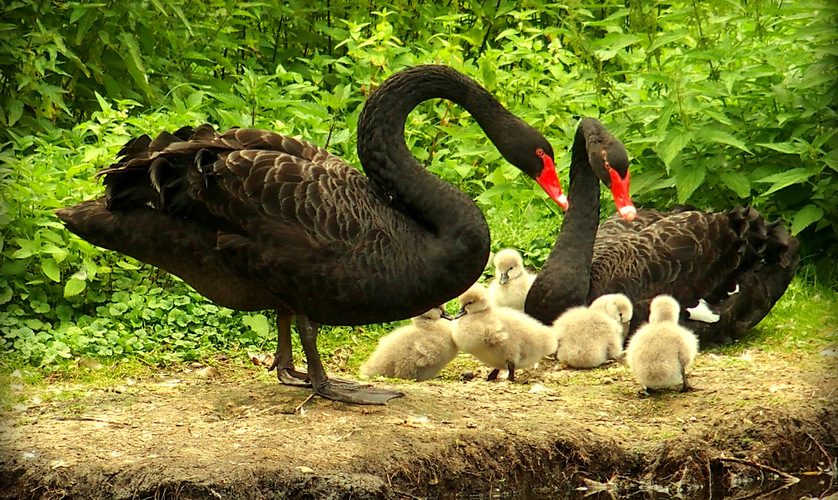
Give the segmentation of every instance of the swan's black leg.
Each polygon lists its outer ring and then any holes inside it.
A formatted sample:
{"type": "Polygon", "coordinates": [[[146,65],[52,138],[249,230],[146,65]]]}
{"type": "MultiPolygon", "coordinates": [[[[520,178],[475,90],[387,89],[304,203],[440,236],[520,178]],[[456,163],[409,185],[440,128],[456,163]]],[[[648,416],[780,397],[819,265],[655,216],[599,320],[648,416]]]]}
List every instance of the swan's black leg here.
{"type": "Polygon", "coordinates": [[[508,362],[507,365],[508,370],[508,374],[507,378],[510,382],[514,382],[515,378],[515,364],[511,362],[508,362]]]}
{"type": "Polygon", "coordinates": [[[332,400],[357,404],[375,404],[382,405],[392,398],[403,396],[402,393],[349,382],[334,383],[326,375],[316,344],[318,325],[303,315],[297,315],[297,326],[307,361],[309,376],[315,393],[332,400]]]}
{"type": "Polygon", "coordinates": [[[489,374],[486,380],[489,381],[493,381],[497,379],[499,373],[499,369],[493,369],[489,374]]]}
{"type": "Polygon", "coordinates": [[[279,382],[288,385],[302,387],[310,387],[311,384],[306,373],[295,370],[292,356],[291,333],[291,324],[292,316],[277,312],[276,327],[277,325],[277,347],[272,365],[267,370],[270,371],[276,369],[279,382]]]}

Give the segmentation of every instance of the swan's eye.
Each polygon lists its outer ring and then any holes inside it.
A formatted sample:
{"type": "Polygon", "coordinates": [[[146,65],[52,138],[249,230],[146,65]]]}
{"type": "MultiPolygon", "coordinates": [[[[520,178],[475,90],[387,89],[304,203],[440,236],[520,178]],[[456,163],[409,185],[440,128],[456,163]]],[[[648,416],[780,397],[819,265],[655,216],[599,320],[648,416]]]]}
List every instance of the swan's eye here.
{"type": "Polygon", "coordinates": [[[604,161],[604,166],[607,171],[609,171],[613,170],[609,162],[608,161],[604,161]]]}
{"type": "Polygon", "coordinates": [[[545,152],[542,148],[538,148],[535,152],[537,156],[542,157],[543,157],[547,154],[545,152]]]}

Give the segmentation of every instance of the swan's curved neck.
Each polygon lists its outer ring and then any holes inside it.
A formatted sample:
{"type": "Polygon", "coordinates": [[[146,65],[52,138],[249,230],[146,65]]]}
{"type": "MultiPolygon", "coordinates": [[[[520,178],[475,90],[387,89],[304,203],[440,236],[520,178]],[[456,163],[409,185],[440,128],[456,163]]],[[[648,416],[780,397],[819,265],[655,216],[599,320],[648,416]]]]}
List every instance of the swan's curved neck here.
{"type": "Polygon", "coordinates": [[[404,143],[404,128],[408,114],[421,102],[435,98],[449,99],[469,111],[494,143],[503,140],[503,130],[511,115],[486,91],[472,80],[446,66],[417,66],[393,75],[369,97],[359,118],[358,131],[358,151],[361,163],[377,194],[389,204],[437,234],[461,231],[465,228],[480,229],[489,235],[483,216],[470,198],[457,189],[428,172],[418,162],[404,143]]]}
{"type": "Polygon", "coordinates": [[[589,290],[593,248],[599,221],[599,203],[600,191],[599,180],[590,165],[588,157],[587,134],[592,132],[581,125],[577,130],[572,149],[570,173],[569,206],[564,217],[558,237],[545,264],[539,273],[527,298],[526,311],[543,322],[550,324],[563,312],[569,308],[586,304],[589,290]]]}

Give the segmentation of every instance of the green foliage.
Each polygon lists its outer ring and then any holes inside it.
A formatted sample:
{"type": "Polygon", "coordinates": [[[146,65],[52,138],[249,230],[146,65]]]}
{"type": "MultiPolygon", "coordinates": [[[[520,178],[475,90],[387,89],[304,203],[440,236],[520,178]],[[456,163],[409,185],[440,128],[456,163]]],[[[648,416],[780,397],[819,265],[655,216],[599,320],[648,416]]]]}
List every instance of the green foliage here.
{"type": "MultiPolygon", "coordinates": [[[[838,123],[834,78],[837,7],[817,0],[792,2],[758,1],[554,3],[545,1],[439,5],[398,0],[382,6],[332,0],[326,10],[299,1],[238,3],[225,0],[171,4],[153,0],[142,4],[13,0],[6,5],[0,27],[0,222],[0,350],[23,362],[50,366],[68,357],[138,355],[157,363],[190,359],[209,349],[273,345],[272,320],[263,314],[243,315],[210,304],[177,279],[71,236],[53,216],[53,209],[100,195],[94,176],[131,136],[210,121],[219,127],[252,126],[305,137],[357,165],[353,134],[365,95],[392,72],[417,63],[445,63],[474,76],[515,113],[545,133],[553,142],[560,171],[567,172],[575,124],[581,116],[597,116],[625,143],[632,157],[633,195],[639,206],[662,208],[684,202],[715,211],[750,202],[771,218],[783,217],[803,243],[806,263],[818,268],[819,278],[834,287],[835,265],[829,256],[838,253],[838,123]]],[[[519,247],[528,265],[541,266],[560,226],[560,212],[533,183],[501,159],[469,114],[445,101],[423,103],[408,119],[406,142],[428,169],[476,198],[491,225],[494,248],[519,247]]],[[[604,213],[613,212],[613,203],[603,196],[604,213]]],[[[336,328],[333,333],[343,338],[352,333],[336,328]]]]}

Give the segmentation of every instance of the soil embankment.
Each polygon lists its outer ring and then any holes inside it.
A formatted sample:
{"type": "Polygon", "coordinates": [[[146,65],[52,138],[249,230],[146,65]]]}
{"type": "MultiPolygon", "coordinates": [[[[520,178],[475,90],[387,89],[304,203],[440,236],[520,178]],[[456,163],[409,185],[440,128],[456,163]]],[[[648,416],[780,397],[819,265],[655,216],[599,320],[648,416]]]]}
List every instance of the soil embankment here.
{"type": "MultiPolygon", "coordinates": [[[[802,478],[802,482],[776,492],[796,499],[835,491],[835,458],[838,453],[838,374],[831,356],[818,353],[817,358],[753,351],[737,358],[701,353],[690,378],[699,391],[639,398],[636,384],[624,366],[618,364],[588,372],[557,370],[549,362],[518,383],[444,380],[393,385],[407,395],[382,407],[350,406],[308,396],[307,390],[279,386],[259,369],[218,360],[219,377],[201,378],[196,370],[164,373],[102,389],[59,383],[28,398],[32,402],[5,415],[0,442],[0,498],[383,498],[454,497],[464,493],[491,496],[527,492],[533,497],[580,497],[600,488],[607,495],[642,491],[640,498],[706,498],[771,491],[802,478]]],[[[12,391],[30,390],[13,384],[12,391]]]]}

